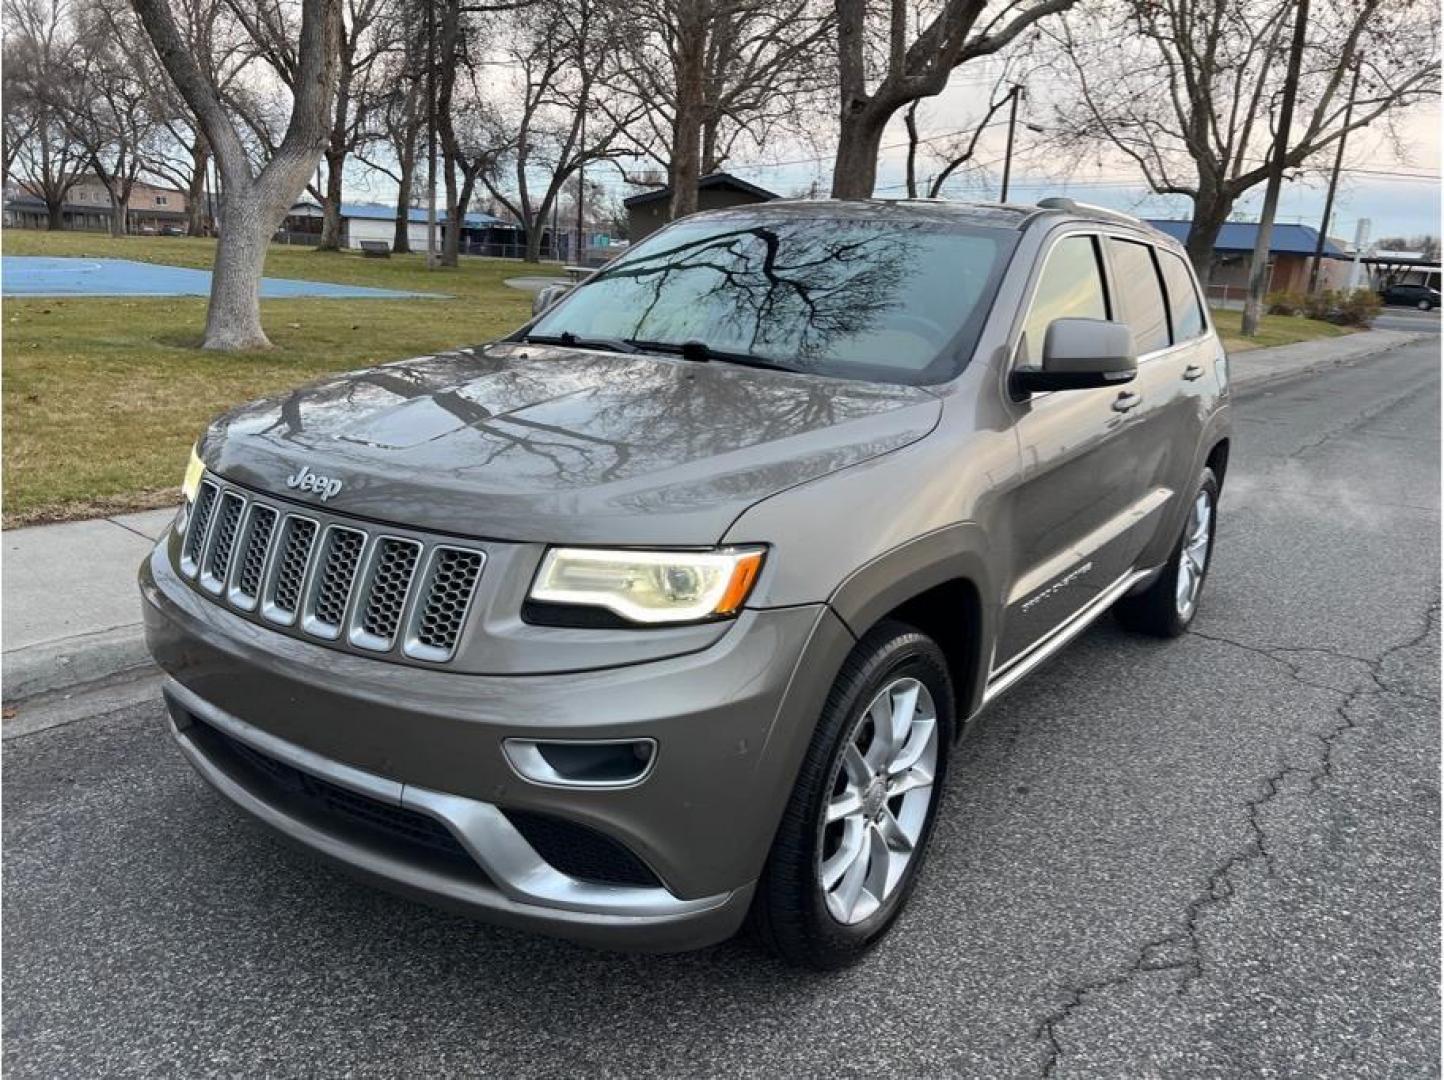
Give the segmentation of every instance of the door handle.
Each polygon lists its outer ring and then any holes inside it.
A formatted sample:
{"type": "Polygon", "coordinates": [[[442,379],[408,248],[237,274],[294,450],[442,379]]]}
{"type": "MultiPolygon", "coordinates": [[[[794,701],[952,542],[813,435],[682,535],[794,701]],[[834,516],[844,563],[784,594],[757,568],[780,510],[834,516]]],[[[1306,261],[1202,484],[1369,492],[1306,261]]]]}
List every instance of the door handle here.
{"type": "Polygon", "coordinates": [[[1194,381],[1200,378],[1204,375],[1204,370],[1200,365],[1194,364],[1190,364],[1185,368],[1182,378],[1187,381],[1194,381]]]}
{"type": "Polygon", "coordinates": [[[1112,405],[1113,410],[1121,413],[1129,411],[1139,405],[1143,399],[1140,393],[1124,391],[1117,396],[1112,405]]]}

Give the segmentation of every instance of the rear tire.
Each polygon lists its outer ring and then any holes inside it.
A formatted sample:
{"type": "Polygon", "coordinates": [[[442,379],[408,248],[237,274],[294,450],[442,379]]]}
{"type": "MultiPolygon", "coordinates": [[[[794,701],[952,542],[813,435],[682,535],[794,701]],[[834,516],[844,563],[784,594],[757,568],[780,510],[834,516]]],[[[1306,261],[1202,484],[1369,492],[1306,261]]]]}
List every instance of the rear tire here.
{"type": "Polygon", "coordinates": [[[1120,599],[1114,608],[1118,621],[1128,629],[1155,637],[1172,638],[1185,633],[1197,612],[1212,556],[1217,519],[1218,483],[1212,469],[1205,468],[1196,488],[1178,540],[1167,564],[1156,580],[1141,592],[1120,599]]]}
{"type": "Polygon", "coordinates": [[[829,695],[780,824],[756,892],[751,913],[755,931],[772,952],[790,964],[824,970],[840,968],[859,959],[892,927],[914,886],[928,846],[946,774],[947,755],[955,728],[953,693],[943,652],[931,638],[906,624],[886,620],[867,634],[849,654],[829,695]]]}

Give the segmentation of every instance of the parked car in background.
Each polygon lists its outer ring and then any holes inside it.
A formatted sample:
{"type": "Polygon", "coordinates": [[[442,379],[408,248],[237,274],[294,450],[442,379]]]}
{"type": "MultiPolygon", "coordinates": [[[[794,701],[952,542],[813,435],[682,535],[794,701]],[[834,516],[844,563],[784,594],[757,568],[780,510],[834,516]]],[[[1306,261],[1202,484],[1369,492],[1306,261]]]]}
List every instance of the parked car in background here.
{"type": "Polygon", "coordinates": [[[1409,306],[1428,311],[1439,307],[1441,294],[1439,290],[1428,286],[1416,283],[1396,283],[1385,286],[1379,293],[1384,304],[1392,306],[1409,306]]]}
{"type": "Polygon", "coordinates": [[[920,874],[957,737],[967,722],[1111,609],[1129,629],[1165,638],[1184,634],[1200,606],[1230,449],[1227,360],[1182,247],[1135,218],[1058,198],[1035,208],[914,201],[774,202],[693,215],[662,229],[570,288],[507,340],[336,377],[231,411],[201,436],[184,481],[184,508],[140,571],[148,644],[162,669],[174,736],[195,768],[220,791],[272,827],[372,880],[494,921],[616,947],[674,951],[723,940],[750,918],[765,942],[791,963],[833,968],[862,956],[894,922],[920,874]]]}

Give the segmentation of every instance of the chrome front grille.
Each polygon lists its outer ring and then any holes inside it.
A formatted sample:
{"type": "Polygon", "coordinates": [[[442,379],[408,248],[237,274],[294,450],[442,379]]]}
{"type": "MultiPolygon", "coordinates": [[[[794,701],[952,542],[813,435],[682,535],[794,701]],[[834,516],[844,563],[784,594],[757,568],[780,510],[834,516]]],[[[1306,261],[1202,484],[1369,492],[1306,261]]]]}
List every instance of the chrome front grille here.
{"type": "Polygon", "coordinates": [[[483,551],[438,540],[401,536],[353,521],[335,521],[329,512],[315,516],[207,477],[201,484],[180,542],[180,569],[208,598],[300,636],[346,647],[434,664],[450,661],[456,653],[485,560],[483,551]]]}
{"type": "Polygon", "coordinates": [[[220,593],[224,588],[245,502],[244,498],[235,492],[227,491],[221,497],[217,514],[207,545],[202,549],[205,553],[203,570],[200,577],[202,586],[212,593],[220,593]]]}
{"type": "Polygon", "coordinates": [[[312,583],[303,628],[316,636],[333,639],[339,637],[362,552],[366,545],[366,534],[356,529],[333,525],[327,528],[321,543],[321,556],[312,583]]]}

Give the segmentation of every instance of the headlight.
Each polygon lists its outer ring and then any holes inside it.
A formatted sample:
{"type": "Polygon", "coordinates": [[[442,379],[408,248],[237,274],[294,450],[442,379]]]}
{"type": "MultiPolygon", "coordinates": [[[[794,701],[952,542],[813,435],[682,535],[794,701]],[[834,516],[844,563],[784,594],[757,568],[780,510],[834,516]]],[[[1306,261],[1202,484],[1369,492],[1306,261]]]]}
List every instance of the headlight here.
{"type": "Polygon", "coordinates": [[[761,548],[737,548],[703,552],[656,552],[567,548],[548,550],[529,597],[542,603],[603,608],[630,621],[648,624],[687,622],[737,613],[754,585],[764,554],[761,548]]]}
{"type": "Polygon", "coordinates": [[[198,491],[205,467],[195,448],[192,447],[188,463],[181,488],[183,502],[187,504],[193,502],[198,491]]]}

